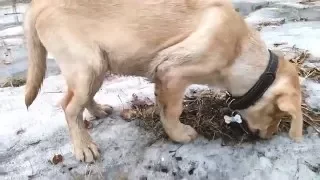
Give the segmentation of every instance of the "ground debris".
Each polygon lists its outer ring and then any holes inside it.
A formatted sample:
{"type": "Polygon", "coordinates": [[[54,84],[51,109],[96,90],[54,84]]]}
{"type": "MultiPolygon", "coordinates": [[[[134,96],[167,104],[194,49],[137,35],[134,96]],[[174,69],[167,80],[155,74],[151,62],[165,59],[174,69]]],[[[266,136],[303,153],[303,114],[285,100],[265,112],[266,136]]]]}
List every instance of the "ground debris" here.
{"type": "Polygon", "coordinates": [[[293,47],[286,47],[281,49],[281,51],[285,54],[285,58],[295,65],[298,68],[300,77],[317,81],[318,82],[320,82],[320,68],[316,66],[311,67],[311,66],[306,65],[306,62],[312,62],[314,57],[312,57],[308,50],[300,49],[295,46],[291,46],[293,47]]]}
{"type": "MultiPolygon", "coordinates": [[[[180,121],[191,126],[196,129],[197,132],[209,140],[221,138],[223,145],[229,145],[237,143],[257,140],[256,136],[251,133],[250,132],[245,121],[241,124],[235,123],[225,124],[224,115],[233,113],[227,108],[226,97],[224,93],[218,93],[212,90],[203,90],[190,96],[186,95],[183,104],[183,111],[180,117],[180,121]]],[[[167,138],[160,121],[159,111],[157,106],[154,103],[150,104],[150,102],[144,103],[144,100],[138,100],[136,96],[132,102],[131,111],[133,120],[137,118],[137,125],[143,127],[144,129],[152,131],[157,137],[167,138]],[[134,102],[140,102],[137,104],[134,102]]]]}
{"type": "Polygon", "coordinates": [[[19,87],[25,85],[26,81],[26,79],[25,78],[21,78],[17,77],[15,78],[10,78],[6,79],[3,83],[0,84],[0,88],[13,87],[19,87]]]}
{"type": "Polygon", "coordinates": [[[84,121],[84,125],[86,129],[92,129],[93,127],[93,125],[91,121],[85,120],[84,121]]]}
{"type": "Polygon", "coordinates": [[[63,161],[63,156],[60,154],[55,154],[51,160],[51,163],[55,165],[63,161]]]}

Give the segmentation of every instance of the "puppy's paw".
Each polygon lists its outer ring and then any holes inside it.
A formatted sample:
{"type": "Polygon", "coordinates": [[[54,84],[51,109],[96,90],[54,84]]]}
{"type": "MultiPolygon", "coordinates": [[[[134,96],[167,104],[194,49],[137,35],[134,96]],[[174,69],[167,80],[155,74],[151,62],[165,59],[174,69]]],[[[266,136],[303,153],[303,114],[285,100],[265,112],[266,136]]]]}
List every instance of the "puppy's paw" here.
{"type": "Polygon", "coordinates": [[[110,114],[113,112],[113,107],[109,105],[105,104],[101,105],[102,104],[97,105],[101,108],[100,109],[109,115],[110,114]]]}
{"type": "Polygon", "coordinates": [[[183,143],[188,143],[192,141],[197,138],[198,134],[195,130],[195,129],[188,125],[182,124],[181,122],[181,125],[172,132],[169,132],[168,134],[171,139],[176,142],[183,143]]]}
{"type": "Polygon", "coordinates": [[[90,117],[90,119],[88,120],[100,119],[108,117],[113,111],[113,108],[111,106],[107,105],[95,104],[94,106],[90,107],[88,107],[88,109],[89,113],[94,117],[90,117]]]}
{"type": "Polygon", "coordinates": [[[295,142],[299,143],[303,141],[303,135],[302,134],[291,131],[289,131],[289,137],[295,142]]]}
{"type": "Polygon", "coordinates": [[[92,138],[82,138],[74,144],[74,152],[76,159],[82,162],[91,163],[98,159],[100,156],[100,154],[97,145],[90,139],[92,138]]]}

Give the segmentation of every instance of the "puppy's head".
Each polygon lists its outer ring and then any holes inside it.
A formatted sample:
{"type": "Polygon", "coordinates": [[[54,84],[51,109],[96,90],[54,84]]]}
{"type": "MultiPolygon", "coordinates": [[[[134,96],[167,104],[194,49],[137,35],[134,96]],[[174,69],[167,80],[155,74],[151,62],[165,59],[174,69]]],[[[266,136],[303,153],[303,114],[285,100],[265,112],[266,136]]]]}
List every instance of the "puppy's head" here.
{"type": "Polygon", "coordinates": [[[252,132],[259,133],[260,138],[266,139],[271,138],[273,134],[277,132],[278,128],[281,118],[285,117],[289,117],[291,120],[291,124],[290,128],[289,135],[293,140],[300,141],[302,138],[303,124],[303,120],[301,108],[301,92],[298,73],[296,68],[293,64],[279,56],[279,66],[276,79],[260,100],[254,105],[247,109],[240,112],[242,116],[246,119],[249,127],[252,132]]]}

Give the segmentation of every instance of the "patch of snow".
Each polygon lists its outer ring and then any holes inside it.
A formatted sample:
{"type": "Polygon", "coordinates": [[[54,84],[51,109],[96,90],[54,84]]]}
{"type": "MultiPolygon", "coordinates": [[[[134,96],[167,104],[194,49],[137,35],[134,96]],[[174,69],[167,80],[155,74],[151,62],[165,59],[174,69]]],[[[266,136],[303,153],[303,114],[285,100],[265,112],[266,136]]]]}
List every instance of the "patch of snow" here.
{"type": "Polygon", "coordinates": [[[5,29],[0,31],[0,37],[10,36],[19,35],[23,35],[23,30],[22,26],[17,26],[8,28],[5,29]]]}
{"type": "Polygon", "coordinates": [[[21,46],[24,42],[22,38],[7,38],[2,41],[8,46],[21,46]]]}
{"type": "Polygon", "coordinates": [[[313,109],[318,111],[320,114],[320,84],[315,82],[311,80],[305,80],[303,84],[305,86],[305,90],[307,93],[308,97],[306,98],[306,102],[308,106],[309,106],[313,109]]]}
{"type": "Polygon", "coordinates": [[[284,20],[284,18],[280,17],[279,16],[281,10],[278,8],[264,8],[259,10],[258,10],[252,13],[246,17],[246,21],[251,24],[256,24],[268,22],[280,22],[284,20]],[[262,17],[264,18],[261,18],[262,17]]]}
{"type": "MultiPolygon", "coordinates": [[[[221,145],[221,140],[208,141],[201,136],[193,142],[184,145],[161,139],[155,139],[154,135],[137,126],[138,121],[126,122],[119,117],[119,111],[127,107],[133,93],[141,97],[148,97],[154,101],[154,85],[139,77],[118,77],[109,81],[105,81],[95,98],[100,103],[106,103],[112,105],[116,112],[109,117],[94,122],[94,129],[89,131],[101,150],[101,159],[93,165],[89,165],[77,162],[72,154],[72,147],[67,126],[64,115],[59,103],[66,89],[63,76],[59,75],[46,78],[40,93],[28,111],[24,104],[24,86],[16,88],[0,88],[0,179],[96,179],[118,179],[122,176],[127,176],[129,180],[135,179],[212,179],[235,180],[242,179],[251,180],[264,179],[287,180],[296,179],[311,180],[320,179],[320,137],[309,129],[302,143],[293,143],[286,134],[275,135],[273,139],[252,144],[240,144],[234,147],[221,145]],[[48,162],[57,152],[65,158],[62,163],[55,165],[48,162]]],[[[319,51],[320,27],[319,21],[290,23],[280,26],[264,27],[261,32],[263,38],[267,43],[268,47],[273,47],[273,43],[286,42],[290,46],[296,45],[297,47],[310,50],[314,56],[320,57],[319,51]]],[[[288,12],[291,13],[287,7],[301,9],[303,5],[292,4],[300,0],[232,0],[243,14],[249,14],[247,21],[253,23],[288,18],[288,12]]],[[[305,88],[308,95],[306,100],[308,105],[319,110],[320,95],[318,83],[302,79],[301,83],[305,88]]],[[[2,13],[12,11],[11,6],[0,8],[0,23],[16,23],[16,16],[3,16],[2,13]]],[[[0,31],[0,37],[22,35],[22,26],[17,26],[0,31]]],[[[16,50],[13,55],[18,61],[25,58],[26,50],[16,50]]],[[[14,62],[10,70],[0,71],[4,74],[15,72],[19,69],[14,62]]],[[[186,93],[191,89],[207,89],[207,86],[199,85],[192,85],[186,93]]],[[[19,43],[19,38],[6,39],[9,45],[19,43]]],[[[24,12],[26,6],[18,6],[18,12],[24,12]]],[[[49,52],[48,58],[54,59],[49,52]]],[[[18,19],[22,18],[18,14],[18,19]]]]}
{"type": "Polygon", "coordinates": [[[21,22],[23,21],[23,14],[26,10],[28,8],[29,4],[21,3],[17,3],[15,7],[15,10],[13,7],[8,5],[4,6],[0,6],[0,24],[3,25],[14,23],[21,22]]]}
{"type": "Polygon", "coordinates": [[[281,26],[274,26],[264,27],[261,31],[261,35],[263,39],[267,44],[269,47],[273,47],[274,42],[281,43],[283,42],[288,43],[288,46],[295,46],[302,49],[307,49],[313,56],[320,57],[320,52],[318,47],[320,47],[320,22],[291,22],[293,23],[284,24],[281,26]]]}
{"type": "MultiPolygon", "coordinates": [[[[0,132],[0,178],[9,179],[25,179],[29,177],[36,179],[64,179],[89,177],[88,172],[92,170],[91,179],[105,178],[116,179],[123,174],[131,179],[145,178],[150,179],[236,179],[240,177],[246,179],[292,179],[297,177],[305,179],[305,177],[315,178],[320,175],[311,168],[320,165],[319,149],[320,141],[317,135],[313,134],[306,135],[302,143],[293,143],[286,134],[277,135],[271,141],[262,141],[255,144],[242,144],[234,147],[228,146],[222,146],[220,140],[209,141],[201,137],[191,143],[183,145],[164,140],[156,140],[152,133],[147,132],[136,125],[137,121],[127,122],[118,117],[118,111],[106,119],[95,121],[94,128],[90,132],[94,140],[100,147],[102,154],[101,160],[93,165],[88,165],[77,162],[72,154],[72,148],[63,112],[58,104],[61,99],[66,88],[63,77],[59,75],[46,78],[38,97],[27,111],[24,105],[24,87],[0,89],[0,117],[1,121],[0,132]],[[62,154],[64,161],[56,166],[47,162],[56,153],[62,154]]],[[[138,77],[120,77],[105,82],[95,97],[98,102],[111,104],[117,110],[127,107],[133,93],[143,97],[146,96],[153,99],[153,91],[154,85],[138,77]]],[[[188,89],[206,88],[206,86],[194,85],[188,89]]]]}

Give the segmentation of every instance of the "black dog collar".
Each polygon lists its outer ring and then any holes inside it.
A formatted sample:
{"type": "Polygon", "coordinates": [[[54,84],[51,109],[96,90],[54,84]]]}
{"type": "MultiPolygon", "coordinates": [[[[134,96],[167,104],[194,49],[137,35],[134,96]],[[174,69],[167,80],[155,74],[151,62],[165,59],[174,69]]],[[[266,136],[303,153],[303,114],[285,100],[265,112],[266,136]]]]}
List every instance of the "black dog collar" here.
{"type": "Polygon", "coordinates": [[[269,62],[267,67],[263,74],[260,77],[253,87],[246,93],[242,96],[238,97],[234,97],[229,93],[228,92],[229,98],[228,96],[227,103],[228,105],[231,110],[241,110],[246,109],[254,104],[259,100],[274,81],[276,77],[276,72],[278,68],[279,59],[277,55],[275,54],[270,50],[268,50],[270,55],[269,62]]]}

